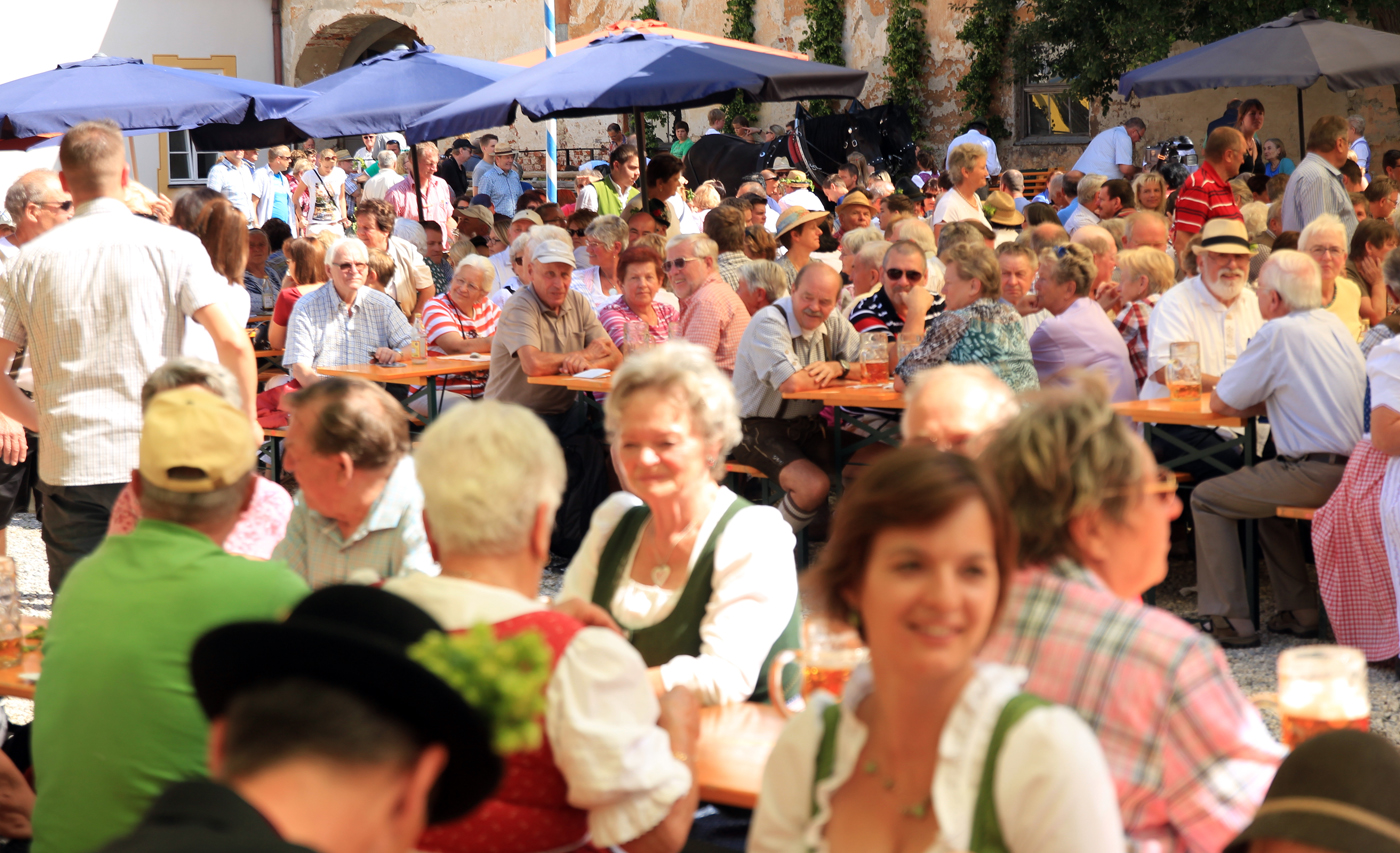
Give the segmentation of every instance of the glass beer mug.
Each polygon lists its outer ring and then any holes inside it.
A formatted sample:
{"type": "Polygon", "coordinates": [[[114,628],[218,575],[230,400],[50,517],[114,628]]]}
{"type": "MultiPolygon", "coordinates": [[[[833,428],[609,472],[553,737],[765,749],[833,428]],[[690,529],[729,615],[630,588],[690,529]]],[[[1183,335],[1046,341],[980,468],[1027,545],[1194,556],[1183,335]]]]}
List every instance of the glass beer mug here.
{"type": "Polygon", "coordinates": [[[1314,736],[1336,729],[1369,730],[1370,707],[1365,656],[1359,649],[1333,645],[1311,645],[1286,649],[1278,658],[1278,693],[1254,696],[1255,704],[1275,710],[1280,718],[1282,742],[1291,749],[1314,736]]]}
{"type": "Polygon", "coordinates": [[[801,695],[805,701],[815,690],[824,690],[837,698],[841,696],[854,668],[868,657],[868,652],[856,631],[849,626],[821,619],[814,618],[803,621],[803,645],[801,650],[790,649],[779,653],[774,659],[769,672],[770,700],[785,718],[794,712],[784,703],[783,672],[787,664],[796,662],[802,666],[801,695]]]}
{"type": "Polygon", "coordinates": [[[863,382],[881,384],[889,382],[889,348],[886,334],[882,332],[866,332],[860,334],[860,345],[859,356],[863,371],[863,382]]]}
{"type": "Polygon", "coordinates": [[[1170,344],[1170,360],[1166,368],[1166,376],[1170,399],[1175,402],[1195,402],[1200,400],[1202,386],[1200,348],[1199,342],[1177,342],[1170,344]]]}

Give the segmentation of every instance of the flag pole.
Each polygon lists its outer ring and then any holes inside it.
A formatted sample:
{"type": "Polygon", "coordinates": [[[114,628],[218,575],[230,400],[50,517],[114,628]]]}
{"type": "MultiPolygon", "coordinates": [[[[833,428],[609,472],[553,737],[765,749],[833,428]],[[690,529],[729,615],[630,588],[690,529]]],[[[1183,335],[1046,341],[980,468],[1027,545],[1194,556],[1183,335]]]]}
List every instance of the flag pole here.
{"type": "MultiPolygon", "coordinates": [[[[546,121],[546,151],[545,162],[546,194],[549,202],[554,203],[558,202],[557,183],[557,122],[553,118],[546,121]]],[[[555,20],[555,0],[544,0],[544,15],[546,32],[545,57],[546,62],[555,56],[556,37],[555,20]]]]}

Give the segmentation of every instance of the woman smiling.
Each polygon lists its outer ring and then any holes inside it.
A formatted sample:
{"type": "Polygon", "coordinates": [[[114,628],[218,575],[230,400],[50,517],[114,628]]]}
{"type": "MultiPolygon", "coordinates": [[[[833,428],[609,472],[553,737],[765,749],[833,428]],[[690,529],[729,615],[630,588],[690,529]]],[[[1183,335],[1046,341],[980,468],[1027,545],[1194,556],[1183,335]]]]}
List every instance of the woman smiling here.
{"type": "MultiPolygon", "coordinates": [[[[477,353],[489,357],[496,325],[501,311],[489,298],[495,287],[495,269],[489,259],[476,255],[468,255],[457,264],[447,292],[428,301],[423,316],[429,355],[435,356],[477,353]]],[[[440,377],[439,388],[446,391],[442,406],[452,405],[466,398],[479,398],[485,390],[488,371],[482,370],[440,377]]]]}

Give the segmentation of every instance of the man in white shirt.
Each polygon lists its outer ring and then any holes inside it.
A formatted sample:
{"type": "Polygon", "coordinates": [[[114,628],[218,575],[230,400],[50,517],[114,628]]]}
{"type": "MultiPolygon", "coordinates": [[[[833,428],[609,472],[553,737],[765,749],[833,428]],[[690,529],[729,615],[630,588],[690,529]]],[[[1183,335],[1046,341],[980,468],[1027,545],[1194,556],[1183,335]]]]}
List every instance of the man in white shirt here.
{"type": "Polygon", "coordinates": [[[45,443],[37,488],[45,496],[43,536],[50,566],[50,588],[57,592],[67,571],[105,537],[112,507],[138,464],[141,423],[141,387],[150,373],[181,350],[189,316],[209,332],[220,362],[236,375],[246,414],[253,421],[256,373],[250,341],[242,329],[233,329],[219,305],[230,284],[212,268],[206,251],[194,236],[130,214],[124,201],[128,177],[123,136],[113,121],[81,122],[65,134],[60,150],[61,182],[78,208],[71,222],[31,241],[0,278],[0,364],[9,363],[21,347],[29,346],[34,364],[34,401],[25,396],[10,376],[0,377],[0,413],[39,433],[45,443]]]}
{"type": "Polygon", "coordinates": [[[223,158],[211,168],[206,181],[207,187],[223,194],[241,212],[252,226],[256,221],[253,199],[253,178],[252,171],[243,161],[244,150],[231,150],[223,152],[223,158]]]}
{"type": "MultiPolygon", "coordinates": [[[[1253,254],[1242,222],[1223,218],[1208,221],[1202,231],[1203,244],[1195,249],[1201,273],[1166,291],[1149,316],[1148,374],[1138,397],[1143,400],[1167,398],[1166,367],[1171,360],[1170,344],[1181,342],[1199,343],[1202,392],[1212,392],[1224,372],[1233,365],[1263,323],[1256,294],[1246,286],[1250,260],[1253,254]]],[[[1213,447],[1225,441],[1213,429],[1187,426],[1158,425],[1154,428],[1198,449],[1213,447]]],[[[1179,467],[1200,482],[1227,472],[1204,458],[1179,467]]],[[[1233,469],[1243,464],[1242,453],[1234,449],[1213,454],[1209,459],[1233,469]]],[[[1161,461],[1183,455],[1179,447],[1159,441],[1152,448],[1161,461]]]]}
{"type": "Polygon", "coordinates": [[[720,108],[712,108],[707,115],[707,121],[709,126],[703,135],[722,134],[725,118],[725,111],[720,108]]]}
{"type": "Polygon", "coordinates": [[[1140,142],[1145,134],[1146,126],[1144,121],[1137,117],[1132,117],[1119,126],[1104,131],[1095,136],[1073,167],[1072,171],[1100,175],[1106,178],[1132,177],[1141,169],[1134,163],[1134,146],[1140,142]]]}
{"type": "Polygon", "coordinates": [[[949,168],[953,150],[960,145],[970,143],[978,144],[987,152],[986,165],[988,175],[994,177],[999,176],[1001,171],[995,142],[986,135],[989,129],[984,119],[976,118],[969,124],[967,132],[955,138],[949,143],[945,160],[945,170],[949,168]]]}
{"type": "Polygon", "coordinates": [[[1272,254],[1259,273],[1258,304],[1265,322],[1233,366],[1220,377],[1210,404],[1213,413],[1238,417],[1268,415],[1278,457],[1196,486],[1191,499],[1197,542],[1198,612],[1211,618],[1208,629],[1225,647],[1254,647],[1261,641],[1250,616],[1236,523],[1240,519],[1258,519],[1260,540],[1279,613],[1266,624],[1271,632],[1316,637],[1319,613],[1316,599],[1307,576],[1296,521],[1277,517],[1274,510],[1281,505],[1316,507],[1326,503],[1342,478],[1348,458],[1361,436],[1366,377],[1364,360],[1352,334],[1337,317],[1322,307],[1320,268],[1308,255],[1286,249],[1272,254]]]}
{"type": "Polygon", "coordinates": [[[395,169],[398,157],[392,152],[386,149],[380,152],[378,159],[379,170],[376,175],[368,180],[364,185],[361,191],[361,202],[376,199],[383,200],[389,189],[401,181],[403,177],[395,169]]]}
{"type": "Polygon", "coordinates": [[[812,212],[825,212],[826,208],[821,201],[811,190],[811,182],[803,171],[793,169],[779,181],[786,191],[779,203],[783,210],[796,205],[812,212]]]}
{"type": "Polygon", "coordinates": [[[1077,182],[1077,195],[1078,205],[1074,212],[1067,218],[1064,224],[1066,230],[1072,235],[1082,226],[1098,224],[1101,220],[1097,212],[1099,191],[1106,181],[1102,175],[1087,174],[1077,182]]]}

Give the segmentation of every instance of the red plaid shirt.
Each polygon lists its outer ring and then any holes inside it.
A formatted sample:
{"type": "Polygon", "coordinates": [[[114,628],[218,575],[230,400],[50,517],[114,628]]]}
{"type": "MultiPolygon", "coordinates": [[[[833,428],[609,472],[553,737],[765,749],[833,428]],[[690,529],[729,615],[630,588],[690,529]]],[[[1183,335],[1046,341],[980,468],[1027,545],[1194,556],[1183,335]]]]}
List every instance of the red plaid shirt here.
{"type": "Polygon", "coordinates": [[[1175,212],[1175,230],[1180,233],[1195,234],[1201,231],[1207,221],[1217,218],[1232,218],[1243,222],[1242,216],[1236,205],[1233,191],[1228,182],[1217,173],[1208,161],[1190,176],[1177,193],[1175,212]]]}
{"type": "Polygon", "coordinates": [[[1160,298],[1160,294],[1151,294],[1144,300],[1135,301],[1125,305],[1113,322],[1127,346],[1130,364],[1134,370],[1137,389],[1140,391],[1147,376],[1148,330],[1148,322],[1151,309],[1160,298]]]}
{"type": "Polygon", "coordinates": [[[749,315],[744,304],[735,291],[715,273],[686,299],[681,300],[681,328],[684,339],[715,354],[716,365],[732,377],[739,345],[749,321],[749,315]]]}
{"type": "Polygon", "coordinates": [[[1217,853],[1250,822],[1268,787],[1284,752],[1234,681],[1223,653],[1215,642],[1168,612],[1116,598],[1091,572],[1066,560],[1049,567],[1019,571],[1005,602],[1003,618],[982,651],[983,659],[1028,667],[1030,674],[1024,690],[1075,709],[1095,731],[1116,785],[1126,834],[1140,851],[1217,853]]]}

